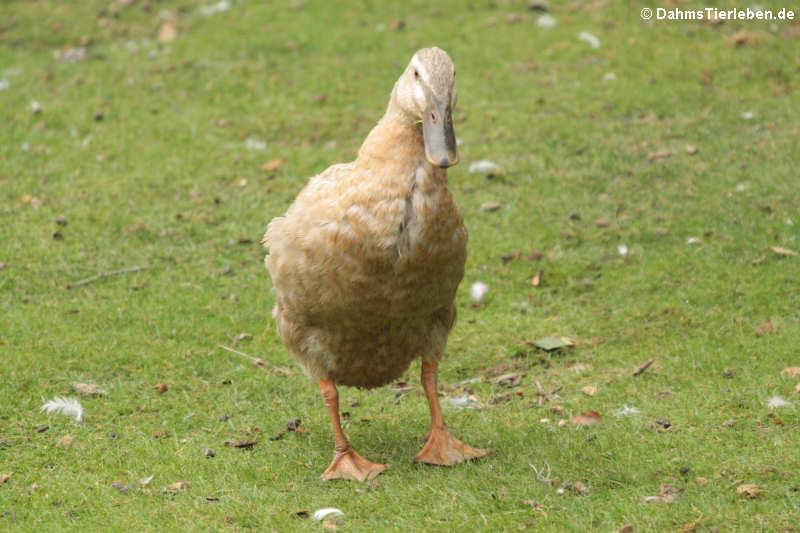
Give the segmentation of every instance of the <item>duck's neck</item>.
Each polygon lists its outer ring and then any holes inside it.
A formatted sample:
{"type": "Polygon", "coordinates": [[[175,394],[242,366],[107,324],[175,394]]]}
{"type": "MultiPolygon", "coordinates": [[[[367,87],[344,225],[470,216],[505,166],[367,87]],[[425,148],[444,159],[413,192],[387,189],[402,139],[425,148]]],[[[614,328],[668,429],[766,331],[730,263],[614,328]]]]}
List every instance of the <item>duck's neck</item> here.
{"type": "Polygon", "coordinates": [[[358,160],[373,159],[379,159],[387,162],[392,161],[409,164],[416,166],[426,163],[421,123],[413,118],[390,103],[385,114],[378,123],[371,131],[360,148],[358,156],[358,160]]]}

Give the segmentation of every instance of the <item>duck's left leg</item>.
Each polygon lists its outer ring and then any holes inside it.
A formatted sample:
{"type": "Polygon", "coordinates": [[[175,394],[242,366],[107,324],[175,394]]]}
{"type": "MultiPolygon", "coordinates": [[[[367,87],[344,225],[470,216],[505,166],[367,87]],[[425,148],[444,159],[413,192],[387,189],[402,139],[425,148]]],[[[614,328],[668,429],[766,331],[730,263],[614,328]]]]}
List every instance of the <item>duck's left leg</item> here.
{"type": "Polygon", "coordinates": [[[329,379],[321,379],[318,384],[326,405],[328,409],[334,433],[335,448],[333,461],[322,475],[323,480],[344,479],[363,481],[372,479],[385,470],[388,466],[381,464],[373,463],[358,454],[345,437],[341,427],[339,412],[338,392],[333,381],[329,379]]]}
{"type": "Polygon", "coordinates": [[[460,441],[453,436],[444,421],[438,398],[437,384],[438,362],[422,361],[421,381],[430,407],[431,419],[431,426],[426,436],[427,441],[422,450],[414,459],[415,462],[449,466],[471,459],[482,457],[490,453],[491,449],[484,449],[474,448],[460,441]]]}

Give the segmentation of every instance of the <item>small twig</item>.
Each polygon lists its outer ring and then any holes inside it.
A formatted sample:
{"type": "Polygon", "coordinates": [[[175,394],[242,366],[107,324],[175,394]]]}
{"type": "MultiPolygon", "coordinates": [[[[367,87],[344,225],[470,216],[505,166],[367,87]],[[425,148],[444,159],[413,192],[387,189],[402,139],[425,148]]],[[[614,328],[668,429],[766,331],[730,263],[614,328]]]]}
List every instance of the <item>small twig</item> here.
{"type": "Polygon", "coordinates": [[[633,376],[637,376],[641,374],[646,370],[655,362],[656,358],[653,358],[640,365],[634,370],[633,375],[633,376]]]}
{"type": "Polygon", "coordinates": [[[149,267],[145,265],[141,265],[108,272],[102,272],[96,275],[65,286],[67,290],[86,285],[92,282],[106,277],[129,273],[132,273],[148,269],[149,267]]]}
{"type": "Polygon", "coordinates": [[[268,362],[264,360],[247,354],[232,348],[220,344],[218,347],[233,353],[240,355],[249,359],[257,366],[261,368],[270,368],[274,373],[282,375],[288,375],[293,374],[293,372],[268,362]]]}
{"type": "Polygon", "coordinates": [[[547,395],[538,379],[534,381],[537,388],[537,393],[538,397],[537,402],[538,407],[542,407],[547,399],[547,395]]]}

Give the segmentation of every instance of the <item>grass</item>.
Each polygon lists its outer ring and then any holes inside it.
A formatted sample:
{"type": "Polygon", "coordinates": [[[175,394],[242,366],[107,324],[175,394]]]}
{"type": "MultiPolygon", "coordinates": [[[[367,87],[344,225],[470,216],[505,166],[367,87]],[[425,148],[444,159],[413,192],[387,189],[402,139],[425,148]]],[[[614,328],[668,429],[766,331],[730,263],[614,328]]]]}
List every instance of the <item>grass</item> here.
{"type": "Polygon", "coordinates": [[[797,23],[642,22],[639,3],[576,2],[551,8],[559,24],[542,30],[524,1],[354,3],[236,1],[230,10],[206,17],[189,1],[59,2],[4,2],[0,8],[0,78],[9,82],[0,96],[0,472],[12,475],[0,485],[0,529],[27,531],[171,531],[320,530],[320,523],[290,513],[333,505],[344,510],[343,531],[615,531],[626,523],[641,531],[796,531],[800,507],[797,380],[780,374],[785,367],[800,366],[800,257],[776,254],[770,246],[800,250],[800,180],[797,173],[800,61],[797,23]],[[449,172],[453,189],[471,234],[466,277],[458,296],[460,319],[449,341],[441,378],[445,395],[464,394],[462,380],[481,378],[468,385],[486,408],[444,412],[455,433],[469,443],[496,449],[488,459],[448,470],[411,464],[429,419],[414,364],[405,379],[416,388],[398,397],[392,389],[341,391],[350,440],[369,459],[393,464],[377,483],[323,483],[318,478],[333,453],[329,425],[319,394],[286,354],[269,317],[273,296],[258,241],[269,219],[283,212],[308,178],[334,162],[348,161],[385,108],[391,86],[416,48],[434,43],[448,50],[458,65],[460,164],[449,172]],[[45,399],[70,394],[72,381],[97,383],[106,394],[83,398],[84,422],[38,411],[45,399]],[[573,337],[580,345],[553,353],[540,352],[527,341],[550,335],[573,337]],[[220,343],[293,370],[288,377],[264,372],[220,343]],[[505,167],[505,176],[490,178],[466,172],[470,162],[486,157],[505,167]],[[178,38],[165,44],[156,40],[164,9],[178,14],[178,38]],[[509,402],[489,402],[508,391],[492,379],[505,371],[525,374],[509,402]],[[107,277],[68,291],[64,286],[100,273],[139,265],[147,270],[107,277]],[[479,279],[491,287],[485,305],[470,306],[468,287],[479,279]],[[644,503],[666,483],[684,491],[673,503],[644,503]],[[586,428],[567,421],[590,408],[601,413],[603,423],[586,428]],[[306,432],[268,439],[294,417],[302,418],[306,432]],[[86,60],[62,61],[53,52],[85,45],[86,60]],[[763,492],[751,500],[736,495],[741,483],[755,483],[763,492]],[[538,481],[530,465],[552,467],[551,484],[538,481]],[[558,395],[537,408],[537,382],[558,395]],[[249,451],[224,446],[226,440],[257,439],[249,451]],[[770,409],[765,402],[775,394],[792,401],[789,407],[770,409]],[[576,38],[588,30],[602,41],[596,50],[576,38]],[[655,364],[635,378],[632,369],[654,356],[655,364]],[[180,479],[191,483],[184,491],[161,491],[180,479]],[[638,408],[638,415],[613,416],[624,404],[638,408]],[[479,209],[486,200],[504,204],[494,213],[479,209]],[[267,142],[264,150],[247,150],[247,139],[267,142]],[[544,254],[537,262],[523,258],[534,248],[544,254]],[[590,489],[584,496],[570,489],[577,481],[590,489]],[[657,431],[660,416],[670,420],[669,431],[657,431]],[[500,256],[518,251],[524,256],[504,263],[500,256]],[[529,283],[542,270],[541,286],[529,283]]]}

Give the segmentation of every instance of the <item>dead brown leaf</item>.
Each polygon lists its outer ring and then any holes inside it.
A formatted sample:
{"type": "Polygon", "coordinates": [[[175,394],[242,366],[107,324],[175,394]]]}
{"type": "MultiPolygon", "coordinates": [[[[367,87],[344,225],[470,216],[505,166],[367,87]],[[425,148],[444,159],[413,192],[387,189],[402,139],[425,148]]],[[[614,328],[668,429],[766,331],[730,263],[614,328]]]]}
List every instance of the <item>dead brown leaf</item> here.
{"type": "Polygon", "coordinates": [[[74,382],[70,382],[70,386],[77,392],[82,395],[94,397],[103,394],[99,386],[93,383],[82,383],[72,381],[74,382]]]}
{"type": "Polygon", "coordinates": [[[781,372],[781,376],[786,377],[800,377],[800,367],[786,367],[788,368],[784,368],[781,372]]]}
{"type": "Polygon", "coordinates": [[[163,492],[177,492],[184,491],[189,488],[190,482],[183,480],[179,480],[169,485],[163,489],[163,492]]]}
{"type": "Polygon", "coordinates": [[[0,484],[4,484],[5,483],[10,479],[12,474],[10,473],[0,473],[0,484]]]}
{"type": "Polygon", "coordinates": [[[678,529],[679,533],[692,533],[696,531],[699,525],[707,520],[702,515],[697,518],[691,521],[684,524],[678,529]]]}
{"type": "Polygon", "coordinates": [[[646,370],[655,362],[656,358],[651,358],[651,359],[641,364],[634,370],[633,375],[637,376],[641,374],[646,370]]]}
{"type": "Polygon", "coordinates": [[[776,246],[770,246],[770,250],[774,252],[775,254],[785,256],[800,256],[800,253],[790,249],[784,247],[776,246]]]}
{"type": "Polygon", "coordinates": [[[595,395],[597,391],[597,387],[589,385],[590,386],[585,386],[581,388],[582,393],[583,393],[588,396],[593,396],[595,395]]]}
{"type": "Polygon", "coordinates": [[[693,145],[689,144],[687,144],[684,148],[684,149],[688,154],[693,155],[697,153],[698,151],[697,147],[693,145]]]}
{"type": "Polygon", "coordinates": [[[170,42],[174,40],[178,37],[178,17],[173,13],[166,13],[158,32],[157,38],[159,42],[170,42]]]}
{"type": "Polygon", "coordinates": [[[494,379],[494,383],[500,385],[508,387],[516,387],[520,385],[522,378],[520,374],[516,373],[509,373],[498,376],[494,379]]]}
{"type": "Polygon", "coordinates": [[[586,495],[590,493],[590,488],[581,482],[577,481],[566,487],[571,491],[577,494],[582,495],[586,495]]]}
{"type": "Polygon", "coordinates": [[[661,484],[658,495],[644,497],[646,502],[659,502],[670,503],[676,501],[680,496],[683,489],[679,489],[671,484],[661,484]]]}
{"type": "Polygon", "coordinates": [[[226,441],[225,444],[226,446],[230,446],[241,449],[248,449],[253,447],[258,441],[251,439],[244,439],[246,440],[226,441]]]}
{"type": "Polygon", "coordinates": [[[744,498],[752,499],[757,497],[764,491],[755,484],[749,483],[739,485],[736,489],[737,496],[744,498]]]}
{"type": "Polygon", "coordinates": [[[64,446],[66,447],[70,446],[75,443],[75,439],[72,435],[67,434],[57,441],[57,445],[60,446],[64,446]]]}
{"type": "Polygon", "coordinates": [[[169,431],[165,430],[160,430],[153,433],[152,436],[153,439],[159,439],[168,437],[170,435],[169,431]]]}
{"type": "Polygon", "coordinates": [[[499,210],[503,205],[502,203],[495,201],[489,201],[481,204],[481,211],[492,212],[499,210]]]}
{"type": "Polygon", "coordinates": [[[602,421],[602,417],[597,411],[593,410],[589,410],[582,413],[571,418],[571,422],[576,425],[591,425],[600,424],[602,421]]]}
{"type": "Polygon", "coordinates": [[[707,484],[709,480],[707,478],[698,476],[698,477],[695,478],[695,482],[699,485],[703,486],[707,484]]]}
{"type": "Polygon", "coordinates": [[[513,397],[514,393],[509,391],[509,392],[504,393],[490,398],[489,403],[491,405],[495,405],[506,402],[510,401],[513,397]]]}
{"type": "Polygon", "coordinates": [[[539,287],[541,283],[543,272],[542,270],[539,270],[534,276],[531,281],[531,285],[535,287],[539,287]]]}
{"type": "Polygon", "coordinates": [[[757,33],[745,31],[740,31],[735,33],[730,37],[729,42],[732,46],[740,46],[756,44],[762,39],[761,35],[757,33]]]}
{"type": "Polygon", "coordinates": [[[159,383],[153,386],[153,388],[158,392],[163,394],[163,393],[167,392],[169,388],[168,384],[164,383],[159,383]]]}
{"type": "Polygon", "coordinates": [[[595,226],[599,228],[606,228],[610,226],[610,223],[608,219],[604,218],[600,218],[596,220],[595,221],[595,226]]]}
{"type": "Polygon", "coordinates": [[[277,169],[285,163],[282,159],[275,159],[267,162],[261,165],[261,169],[267,171],[273,171],[277,169]]]}
{"type": "Polygon", "coordinates": [[[632,525],[630,524],[624,524],[618,531],[618,533],[634,533],[634,529],[632,525]]]}
{"type": "Polygon", "coordinates": [[[759,325],[756,329],[756,333],[759,335],[765,335],[773,331],[775,327],[772,321],[768,320],[759,325]]]}
{"type": "Polygon", "coordinates": [[[646,156],[648,160],[653,161],[664,159],[671,157],[673,154],[672,150],[668,149],[663,149],[658,151],[650,153],[646,156]]]}

